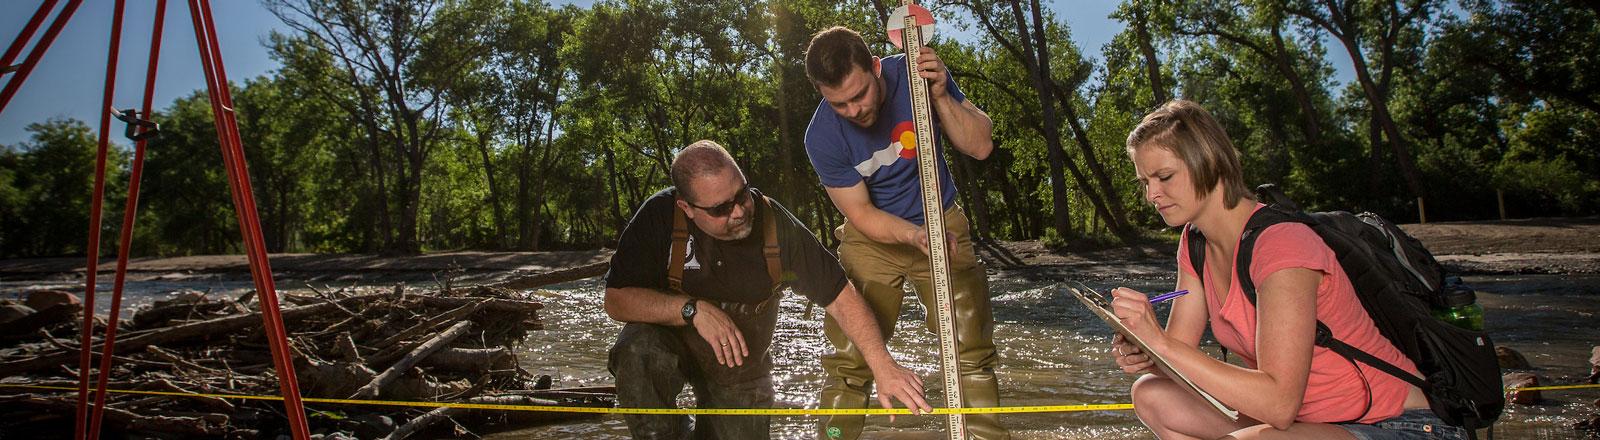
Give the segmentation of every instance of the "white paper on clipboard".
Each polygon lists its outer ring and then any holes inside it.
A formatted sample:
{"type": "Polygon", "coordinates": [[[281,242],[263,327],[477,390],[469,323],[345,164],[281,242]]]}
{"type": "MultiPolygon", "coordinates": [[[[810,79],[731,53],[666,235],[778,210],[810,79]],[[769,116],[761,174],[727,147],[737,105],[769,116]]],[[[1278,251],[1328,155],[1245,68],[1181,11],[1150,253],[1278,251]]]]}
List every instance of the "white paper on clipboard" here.
{"type": "Polygon", "coordinates": [[[1166,359],[1158,353],[1151,350],[1143,340],[1132,334],[1110,310],[1107,297],[1081,283],[1073,282],[1068,285],[1061,285],[1061,289],[1070,293],[1081,303],[1115,331],[1123,335],[1125,339],[1136,345],[1153,360],[1155,365],[1164,375],[1209,403],[1221,414],[1236,422],[1239,418],[1239,411],[1230,408],[1199,388],[1187,377],[1172,368],[1166,359]]]}

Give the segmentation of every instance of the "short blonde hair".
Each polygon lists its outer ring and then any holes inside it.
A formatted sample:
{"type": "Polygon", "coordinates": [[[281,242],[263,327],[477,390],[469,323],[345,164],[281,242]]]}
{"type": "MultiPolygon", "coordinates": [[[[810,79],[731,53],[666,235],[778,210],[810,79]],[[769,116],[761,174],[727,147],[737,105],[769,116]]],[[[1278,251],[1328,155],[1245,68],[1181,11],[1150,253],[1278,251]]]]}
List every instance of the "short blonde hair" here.
{"type": "Polygon", "coordinates": [[[1191,101],[1175,99],[1165,103],[1144,117],[1140,124],[1131,131],[1126,142],[1126,151],[1131,159],[1139,148],[1152,145],[1171,151],[1184,163],[1191,176],[1196,195],[1206,197],[1220,181],[1226,207],[1233,208],[1243,199],[1251,198],[1251,192],[1244,182],[1238,151],[1216,119],[1200,105],[1191,101]]]}

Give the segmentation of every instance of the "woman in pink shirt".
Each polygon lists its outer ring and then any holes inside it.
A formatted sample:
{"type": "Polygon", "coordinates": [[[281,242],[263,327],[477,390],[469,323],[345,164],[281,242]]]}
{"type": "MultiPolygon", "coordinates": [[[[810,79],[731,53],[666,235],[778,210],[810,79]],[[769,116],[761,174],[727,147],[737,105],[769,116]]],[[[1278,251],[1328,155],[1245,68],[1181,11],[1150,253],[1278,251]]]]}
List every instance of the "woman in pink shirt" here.
{"type": "Polygon", "coordinates": [[[1233,276],[1235,256],[1245,225],[1261,204],[1252,199],[1243,179],[1238,153],[1219,124],[1203,108],[1192,102],[1174,99],[1148,115],[1128,136],[1127,148],[1147,198],[1168,226],[1186,225],[1206,237],[1204,274],[1196,274],[1189,260],[1186,239],[1180,241],[1178,287],[1191,293],[1175,299],[1165,329],[1159,325],[1145,294],[1124,287],[1113,290],[1112,308],[1130,331],[1202,389],[1241,415],[1238,421],[1231,420],[1157,370],[1147,355],[1117,335],[1112,341],[1117,363],[1127,373],[1143,373],[1131,389],[1137,416],[1162,439],[1221,438],[1260,439],[1286,438],[1379,439],[1465,438],[1463,429],[1445,424],[1432,413],[1421,390],[1386,373],[1313,344],[1317,321],[1325,323],[1337,338],[1415,374],[1415,366],[1377,331],[1358,299],[1335,255],[1309,227],[1292,222],[1268,227],[1257,237],[1249,273],[1257,289],[1257,301],[1252,305],[1233,276]],[[1212,358],[1197,347],[1207,325],[1220,344],[1243,358],[1243,368],[1212,358]]]}

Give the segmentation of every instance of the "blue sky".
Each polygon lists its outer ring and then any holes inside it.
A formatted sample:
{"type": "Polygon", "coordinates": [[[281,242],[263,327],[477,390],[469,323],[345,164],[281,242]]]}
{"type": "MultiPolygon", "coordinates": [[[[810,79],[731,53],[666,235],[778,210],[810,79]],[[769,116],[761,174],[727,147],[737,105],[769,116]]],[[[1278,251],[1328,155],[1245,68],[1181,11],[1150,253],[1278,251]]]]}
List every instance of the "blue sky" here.
{"type": "MultiPolygon", "coordinates": [[[[97,129],[104,75],[113,4],[111,0],[88,0],[80,7],[17,94],[0,115],[0,145],[15,145],[28,139],[26,125],[57,117],[77,118],[97,129]]],[[[255,0],[221,0],[211,2],[228,78],[235,83],[269,73],[278,67],[263,44],[271,30],[288,31],[282,23],[255,0]]],[[[205,86],[186,1],[172,0],[168,5],[154,105],[159,109],[205,86]]],[[[154,1],[129,1],[125,17],[114,105],[118,108],[138,107],[141,97],[154,11],[154,1]]],[[[1121,23],[1107,18],[1121,0],[1052,0],[1050,8],[1071,25],[1074,39],[1087,55],[1097,56],[1100,47],[1121,30],[1121,23]]],[[[40,1],[9,0],[12,12],[0,17],[0,36],[7,44],[16,37],[40,1]]],[[[1348,68],[1333,56],[1340,78],[1347,77],[1348,68]]],[[[557,0],[553,3],[591,4],[593,0],[557,0]]],[[[112,139],[128,144],[119,134],[112,139]]],[[[113,120],[113,131],[122,130],[113,120]]],[[[45,31],[42,26],[35,39],[45,31]]]]}

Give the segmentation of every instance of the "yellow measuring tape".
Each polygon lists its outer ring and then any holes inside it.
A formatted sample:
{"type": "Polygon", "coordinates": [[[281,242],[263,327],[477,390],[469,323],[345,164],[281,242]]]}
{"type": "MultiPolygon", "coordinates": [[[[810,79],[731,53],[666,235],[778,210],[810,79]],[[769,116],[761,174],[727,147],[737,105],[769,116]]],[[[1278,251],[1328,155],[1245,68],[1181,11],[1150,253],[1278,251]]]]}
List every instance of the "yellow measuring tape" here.
{"type": "Polygon", "coordinates": [[[1545,386],[1521,387],[1505,388],[1506,393],[1509,393],[1517,391],[1537,391],[1560,390],[1579,389],[1600,388],[1600,384],[1584,384],[1580,385],[1567,385],[1545,386]]]}
{"type": "MultiPolygon", "coordinates": [[[[911,415],[911,411],[905,408],[839,409],[772,408],[762,409],[680,408],[619,408],[461,403],[451,402],[393,401],[317,398],[301,398],[304,402],[315,403],[436,408],[453,408],[519,411],[608,414],[680,415],[757,415],[780,416],[873,415],[911,415]]],[[[1109,411],[1131,410],[1133,404],[1081,404],[1077,405],[1057,405],[968,408],[935,408],[930,414],[942,415],[957,414],[998,414],[1109,411]]],[[[280,401],[280,396],[193,393],[112,389],[108,393],[190,397],[204,397],[232,399],[280,401]]],[[[1523,391],[1546,391],[1600,388],[1597,384],[1509,388],[1506,392],[1523,391]]],[[[76,388],[68,387],[13,384],[0,384],[0,388],[16,388],[75,392],[76,388]]]]}
{"type": "MultiPolygon", "coordinates": [[[[491,404],[443,402],[360,400],[349,399],[309,398],[301,398],[308,403],[419,407],[574,413],[614,414],[677,415],[767,415],[771,416],[846,415],[911,415],[911,410],[906,408],[838,409],[770,408],[765,409],[729,408],[615,408],[593,407],[491,404]]],[[[1025,406],[980,408],[936,408],[928,414],[982,414],[1111,411],[1132,409],[1132,404],[1085,404],[1074,405],[1025,406]]],[[[282,401],[281,396],[191,393],[160,391],[128,390],[107,390],[108,393],[256,400],[282,401]]],[[[0,388],[23,388],[41,390],[75,391],[77,388],[67,387],[12,384],[0,384],[0,388]]]]}

